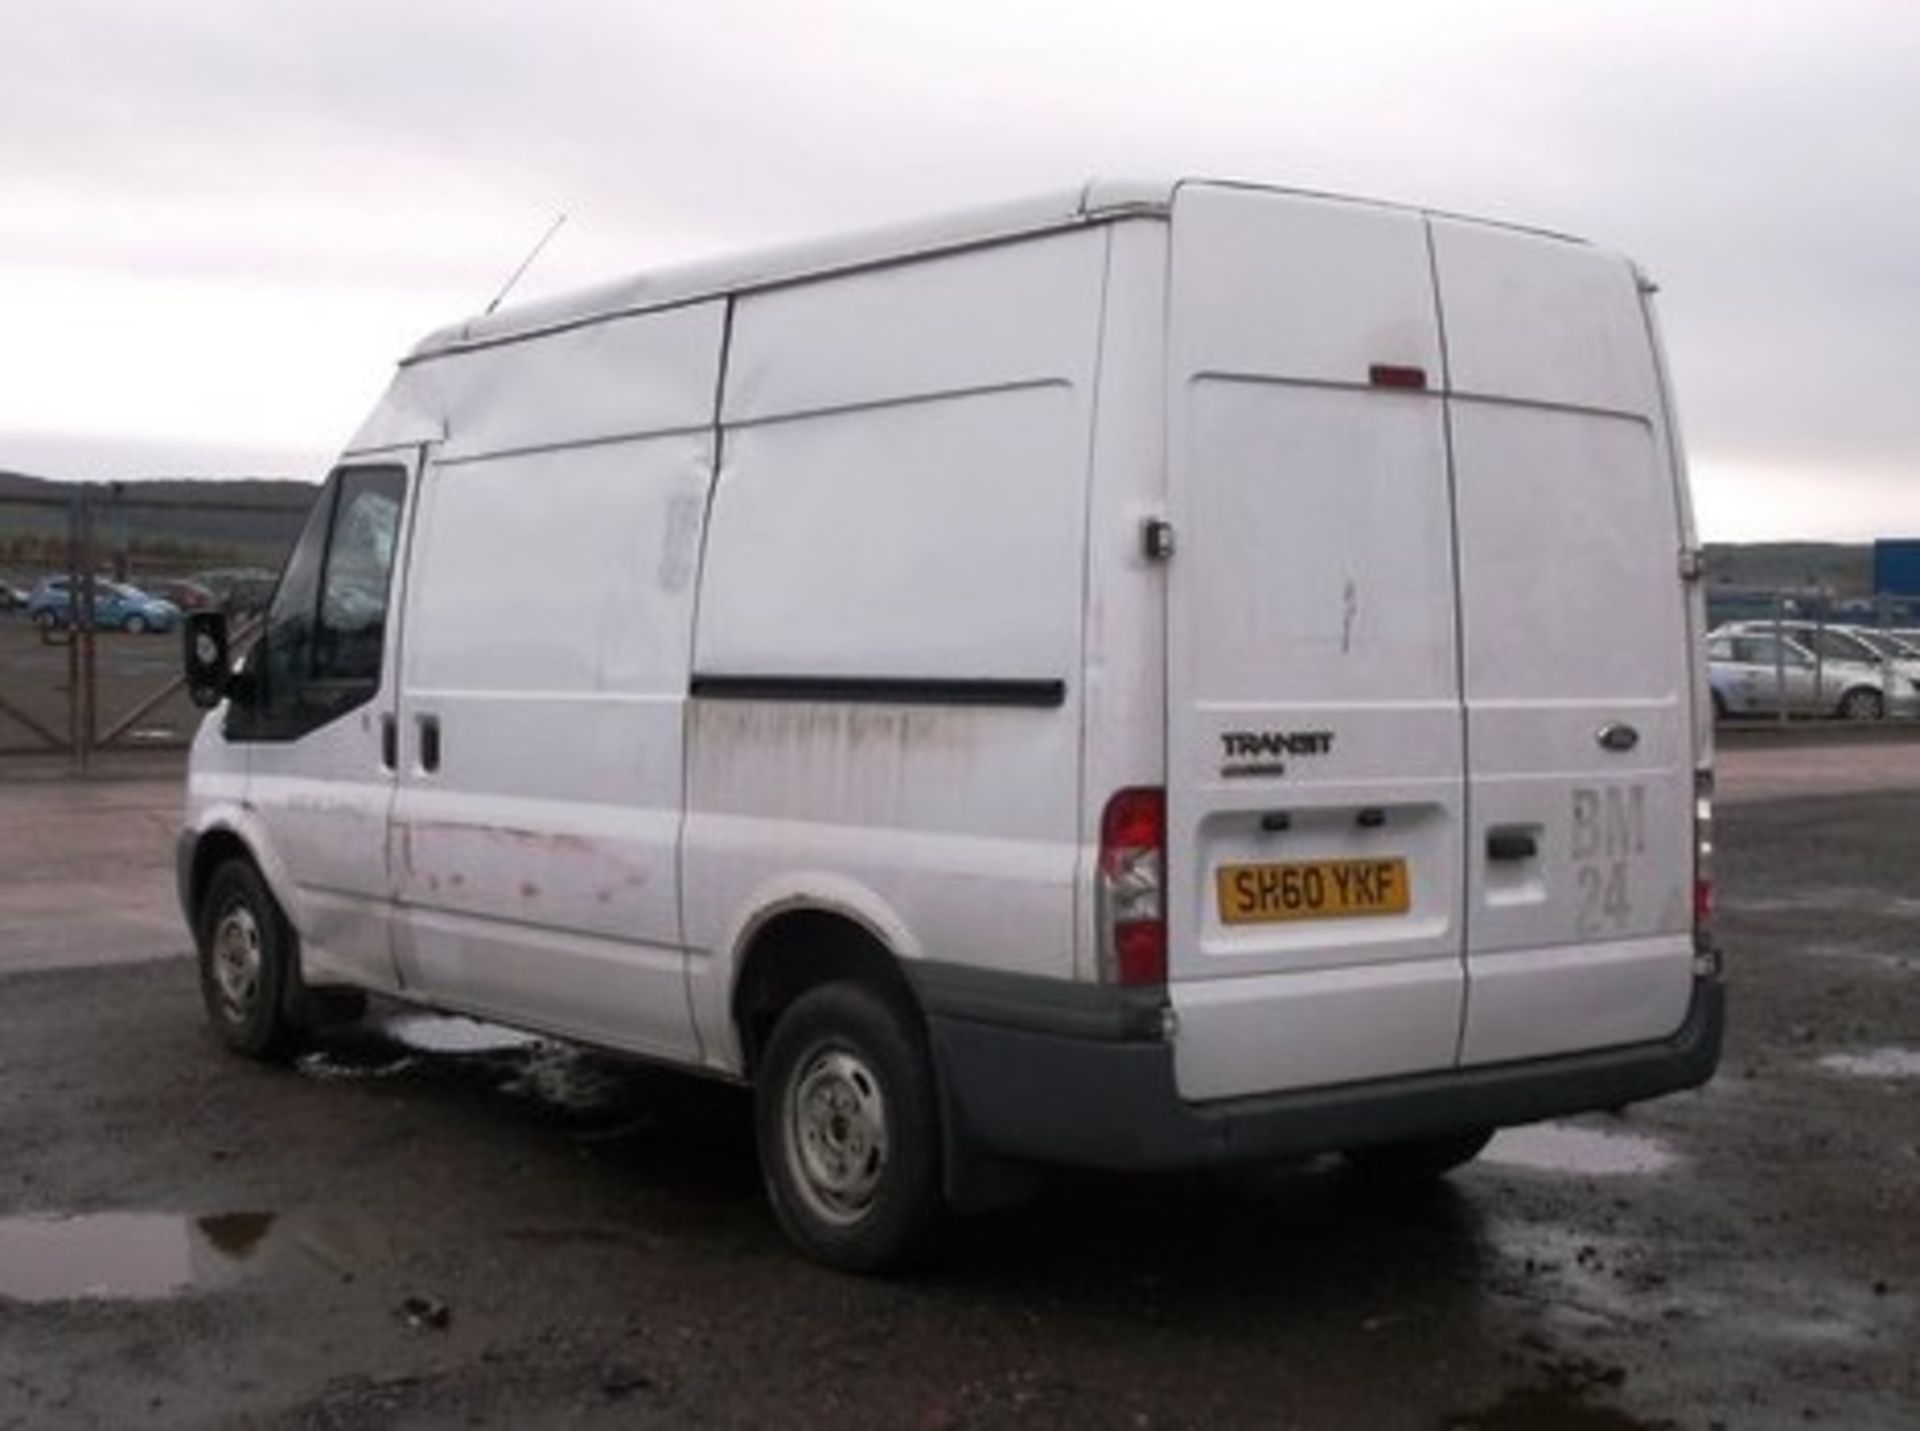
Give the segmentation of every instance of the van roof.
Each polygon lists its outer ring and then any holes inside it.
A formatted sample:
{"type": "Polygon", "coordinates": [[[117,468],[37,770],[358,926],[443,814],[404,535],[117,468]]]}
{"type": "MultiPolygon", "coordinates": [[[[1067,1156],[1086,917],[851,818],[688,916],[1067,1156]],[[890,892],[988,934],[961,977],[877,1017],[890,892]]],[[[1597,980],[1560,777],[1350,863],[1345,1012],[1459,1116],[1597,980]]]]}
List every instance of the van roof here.
{"type": "MultiPolygon", "coordinates": [[[[1259,189],[1404,211],[1438,213],[1401,204],[1237,180],[1192,178],[1092,179],[1074,187],[876,228],[655,269],[470,318],[429,333],[403,360],[404,365],[462,351],[738,292],[768,288],[823,275],[1128,217],[1166,217],[1179,188],[1188,183],[1259,189]]],[[[1567,235],[1529,228],[1546,237],[1584,243],[1567,235]]]]}

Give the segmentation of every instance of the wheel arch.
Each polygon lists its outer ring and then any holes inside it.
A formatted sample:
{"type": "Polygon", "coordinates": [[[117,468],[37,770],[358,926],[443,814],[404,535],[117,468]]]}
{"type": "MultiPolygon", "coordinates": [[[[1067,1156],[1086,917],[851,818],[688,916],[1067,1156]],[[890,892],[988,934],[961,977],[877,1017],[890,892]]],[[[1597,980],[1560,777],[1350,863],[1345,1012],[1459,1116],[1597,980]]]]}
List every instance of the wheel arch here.
{"type": "Polygon", "coordinates": [[[197,928],[203,912],[204,903],[215,873],[223,864],[232,859],[241,859],[259,869],[259,862],[248,843],[230,827],[218,826],[203,832],[195,841],[183,896],[187,918],[197,928]]]}
{"type": "Polygon", "coordinates": [[[764,911],[749,925],[736,945],[733,980],[728,1006],[732,1030],[738,1042],[741,1071],[751,1079],[780,1014],[805,993],[830,982],[852,980],[873,986],[898,1002],[918,1022],[921,1018],[918,1002],[905,972],[899,942],[858,911],[845,905],[794,898],[764,911]]]}
{"type": "Polygon", "coordinates": [[[294,933],[304,939],[306,924],[284,867],[274,856],[264,832],[244,809],[210,810],[190,836],[192,849],[183,864],[180,893],[185,917],[197,933],[202,903],[215,871],[229,858],[246,859],[258,872],[294,933]]]}

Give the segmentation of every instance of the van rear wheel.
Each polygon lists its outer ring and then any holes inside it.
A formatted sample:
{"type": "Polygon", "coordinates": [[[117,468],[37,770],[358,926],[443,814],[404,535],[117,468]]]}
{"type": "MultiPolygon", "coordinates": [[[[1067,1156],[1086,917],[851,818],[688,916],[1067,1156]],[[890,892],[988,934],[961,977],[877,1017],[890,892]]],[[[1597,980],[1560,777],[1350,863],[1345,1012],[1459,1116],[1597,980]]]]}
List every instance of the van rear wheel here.
{"type": "Polygon", "coordinates": [[[1344,1155],[1351,1166],[1365,1176],[1387,1182],[1416,1182],[1434,1179],[1474,1159],[1490,1143],[1494,1130],[1482,1127],[1431,1138],[1404,1141],[1349,1150],[1344,1155]]]}
{"type": "Polygon", "coordinates": [[[780,1017],[768,1042],[755,1087],[755,1118],[760,1161],[774,1211],[785,1233],[811,1257],[841,1270],[866,1273],[897,1269],[923,1248],[942,1210],[937,1101],[924,1039],[909,1010],[865,983],[835,982],[804,993],[780,1017]]]}

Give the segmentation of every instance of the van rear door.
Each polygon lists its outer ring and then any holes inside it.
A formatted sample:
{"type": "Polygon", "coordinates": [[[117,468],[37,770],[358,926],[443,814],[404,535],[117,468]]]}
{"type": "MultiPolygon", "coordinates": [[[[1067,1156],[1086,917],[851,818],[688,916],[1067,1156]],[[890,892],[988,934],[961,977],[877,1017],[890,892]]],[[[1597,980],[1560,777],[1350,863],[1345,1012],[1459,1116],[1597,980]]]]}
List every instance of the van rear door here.
{"type": "Polygon", "coordinates": [[[1449,411],[1457,497],[1469,769],[1468,994],[1460,1061],[1476,1065],[1658,1038],[1682,1023],[1691,989],[1693,752],[1688,597],[1680,566],[1688,526],[1640,282],[1628,262],[1582,244],[1506,229],[1434,218],[1431,227],[1450,369],[1449,411]]]}
{"type": "Polygon", "coordinates": [[[1169,349],[1169,510],[1179,547],[1169,566],[1167,821],[1169,996],[1177,1015],[1176,1074],[1182,1097],[1200,1100],[1448,1067],[1455,1060],[1463,997],[1462,868],[1464,761],[1441,348],[1424,220],[1417,213],[1258,191],[1185,185],[1174,202],[1169,349]]]}

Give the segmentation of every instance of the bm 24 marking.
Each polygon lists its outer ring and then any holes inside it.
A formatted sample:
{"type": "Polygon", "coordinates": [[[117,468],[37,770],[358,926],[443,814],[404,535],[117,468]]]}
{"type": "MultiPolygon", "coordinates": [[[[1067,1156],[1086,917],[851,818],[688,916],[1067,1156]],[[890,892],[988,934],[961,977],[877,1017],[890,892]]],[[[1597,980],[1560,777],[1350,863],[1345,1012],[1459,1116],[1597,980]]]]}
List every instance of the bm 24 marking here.
{"type": "Polygon", "coordinates": [[[1616,786],[1574,788],[1571,793],[1571,850],[1579,899],[1576,915],[1576,931],[1583,936],[1627,929],[1634,916],[1631,865],[1646,853],[1646,819],[1644,786],[1616,786]]]}

